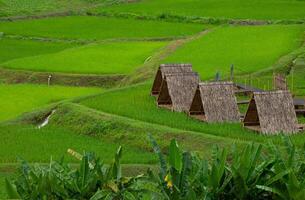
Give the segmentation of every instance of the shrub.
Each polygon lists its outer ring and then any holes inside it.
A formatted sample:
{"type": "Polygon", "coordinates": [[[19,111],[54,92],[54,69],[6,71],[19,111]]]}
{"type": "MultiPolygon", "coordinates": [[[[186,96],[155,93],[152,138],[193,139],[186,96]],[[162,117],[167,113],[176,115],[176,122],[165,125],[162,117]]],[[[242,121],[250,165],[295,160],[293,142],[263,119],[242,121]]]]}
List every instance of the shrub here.
{"type": "Polygon", "coordinates": [[[182,152],[175,140],[170,142],[168,159],[166,159],[156,141],[150,136],[154,151],[159,157],[160,167],[157,173],[149,169],[146,175],[140,175],[133,177],[122,177],[120,159],[122,155],[122,148],[120,147],[115,155],[113,163],[109,165],[105,165],[91,153],[81,154],[68,150],[72,155],[81,160],[79,168],[73,169],[62,161],[58,162],[51,161],[49,166],[36,165],[31,167],[24,161],[20,167],[17,178],[13,181],[6,180],[7,190],[10,198],[37,199],[65,199],[69,198],[78,199],[171,199],[175,200],[190,199],[260,199],[284,199],[301,200],[305,195],[305,148],[297,149],[287,136],[283,139],[285,148],[277,147],[270,143],[266,149],[266,153],[262,153],[262,144],[250,144],[240,150],[233,146],[231,153],[226,149],[214,148],[211,160],[202,159],[197,154],[189,152],[182,152]]]}

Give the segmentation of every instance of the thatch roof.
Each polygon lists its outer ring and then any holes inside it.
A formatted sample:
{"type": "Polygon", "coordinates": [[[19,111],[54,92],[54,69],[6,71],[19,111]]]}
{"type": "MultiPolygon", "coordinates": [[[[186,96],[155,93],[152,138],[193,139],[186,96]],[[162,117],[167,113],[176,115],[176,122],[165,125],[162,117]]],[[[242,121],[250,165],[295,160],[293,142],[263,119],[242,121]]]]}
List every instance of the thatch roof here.
{"type": "Polygon", "coordinates": [[[187,112],[189,109],[194,95],[197,87],[199,83],[199,77],[197,73],[191,72],[187,72],[189,73],[182,73],[166,74],[163,81],[162,82],[160,93],[158,97],[157,102],[158,106],[164,107],[170,109],[174,111],[183,112],[181,111],[187,112]]]}
{"type": "Polygon", "coordinates": [[[151,94],[156,96],[157,95],[159,94],[162,82],[163,79],[165,74],[178,73],[192,72],[192,65],[190,64],[161,64],[159,67],[155,76],[154,82],[152,87],[151,94]]]}
{"type": "Polygon", "coordinates": [[[296,115],[294,108],[292,96],[289,91],[285,90],[280,90],[278,91],[254,92],[251,100],[249,104],[248,109],[243,122],[245,127],[259,131],[265,134],[275,134],[281,132],[290,133],[294,133],[298,132],[298,123],[296,115]]]}
{"type": "Polygon", "coordinates": [[[200,83],[198,87],[190,108],[189,113],[193,117],[209,122],[232,122],[240,120],[240,115],[236,99],[234,92],[234,87],[233,83],[229,82],[211,82],[209,83],[200,83]]]}

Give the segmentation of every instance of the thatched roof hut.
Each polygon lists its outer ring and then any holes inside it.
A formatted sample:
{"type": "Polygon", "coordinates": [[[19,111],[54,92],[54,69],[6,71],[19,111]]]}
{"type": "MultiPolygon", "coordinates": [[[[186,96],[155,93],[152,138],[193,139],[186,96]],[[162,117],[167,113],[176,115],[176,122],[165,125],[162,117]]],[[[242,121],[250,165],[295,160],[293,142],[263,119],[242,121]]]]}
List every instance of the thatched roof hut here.
{"type": "Polygon", "coordinates": [[[155,96],[159,95],[160,90],[162,82],[163,79],[165,74],[178,73],[192,72],[192,65],[190,64],[161,64],[158,69],[156,74],[155,77],[151,92],[151,95],[155,96]]]}
{"type": "Polygon", "coordinates": [[[161,85],[161,88],[157,101],[158,106],[162,107],[167,108],[173,111],[183,112],[187,112],[189,109],[194,95],[197,87],[199,83],[199,77],[197,73],[191,72],[187,72],[189,73],[181,73],[167,74],[165,75],[161,85]]]}
{"type": "Polygon", "coordinates": [[[229,122],[240,121],[240,115],[239,110],[237,105],[237,101],[234,92],[234,87],[233,83],[229,82],[211,82],[209,83],[200,83],[197,89],[190,108],[189,112],[190,116],[191,116],[200,120],[210,122],[229,122]]]}
{"type": "Polygon", "coordinates": [[[292,96],[289,91],[285,90],[280,90],[278,91],[254,92],[251,100],[249,104],[248,109],[243,122],[244,126],[250,129],[261,132],[265,134],[275,134],[281,132],[290,133],[294,133],[298,132],[298,123],[296,115],[294,108],[292,96]]]}

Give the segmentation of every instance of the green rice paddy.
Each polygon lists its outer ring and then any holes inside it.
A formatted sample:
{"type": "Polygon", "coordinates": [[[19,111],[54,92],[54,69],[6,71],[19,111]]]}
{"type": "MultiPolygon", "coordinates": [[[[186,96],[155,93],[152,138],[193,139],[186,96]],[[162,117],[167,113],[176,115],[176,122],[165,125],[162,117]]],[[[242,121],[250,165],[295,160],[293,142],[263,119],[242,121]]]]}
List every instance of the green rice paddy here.
{"type": "Polygon", "coordinates": [[[33,20],[24,20],[12,22],[0,22],[0,32],[4,32],[6,34],[29,36],[35,36],[51,38],[72,39],[78,39],[97,40],[119,38],[157,38],[172,37],[192,35],[203,30],[205,26],[198,24],[193,24],[175,23],[156,21],[147,21],[131,19],[126,19],[90,16],[72,16],[68,17],[57,17],[33,20]]]}
{"type": "Polygon", "coordinates": [[[165,62],[183,62],[192,63],[194,67],[194,70],[199,72],[202,79],[213,78],[216,72],[220,72],[222,77],[228,76],[230,72],[230,66],[234,64],[236,74],[243,74],[257,71],[269,67],[277,61],[282,56],[297,48],[301,45],[303,40],[305,27],[303,26],[292,25],[286,26],[271,25],[267,26],[228,26],[217,28],[198,39],[188,43],[176,51],[165,60],[165,62]]]}
{"type": "Polygon", "coordinates": [[[62,43],[41,42],[30,40],[23,40],[4,38],[0,39],[0,64],[6,61],[14,59],[26,57],[30,56],[34,56],[44,54],[54,53],[65,49],[77,46],[76,44],[62,43]]]}
{"type": "MultiPolygon", "coordinates": [[[[152,134],[160,145],[162,152],[167,153],[167,146],[174,137],[185,150],[197,151],[199,155],[211,156],[212,146],[226,147],[236,143],[238,147],[252,142],[265,144],[271,140],[279,146],[282,136],[264,136],[245,129],[241,123],[208,124],[194,119],[183,113],[172,112],[157,107],[155,97],[150,96],[153,74],[160,63],[192,63],[194,70],[199,73],[203,81],[214,79],[215,73],[219,72],[222,79],[226,79],[230,72],[230,66],[234,64],[235,80],[241,81],[249,76],[266,81],[258,83],[271,86],[272,74],[275,69],[288,75],[289,84],[294,80],[293,93],[301,98],[305,94],[304,79],[304,56],[301,52],[305,37],[305,0],[299,0],[143,0],[139,1],[91,0],[0,0],[0,17],[13,17],[9,20],[0,19],[0,68],[7,68],[8,77],[0,80],[0,199],[5,197],[4,177],[10,177],[20,157],[32,163],[47,163],[51,159],[58,159],[63,155],[72,165],[77,160],[66,153],[69,148],[81,153],[85,151],[92,151],[102,158],[105,163],[109,163],[119,145],[123,146],[123,164],[134,166],[156,164],[157,160],[147,139],[147,134],[152,134]],[[80,82],[85,82],[89,73],[92,79],[98,76],[105,76],[105,84],[115,88],[77,87],[20,83],[28,82],[31,71],[35,74],[56,72],[65,77],[60,84],[73,84],[68,77],[78,74],[80,82]],[[56,104],[56,110],[45,127],[38,129],[37,125],[56,104]],[[113,79],[122,77],[109,75],[123,75],[127,77],[119,84],[113,79]],[[271,24],[259,25],[261,20],[267,20],[271,24]],[[244,25],[238,25],[237,20],[243,21],[244,25]],[[16,82],[20,84],[3,84],[8,82],[16,82]],[[35,14],[37,19],[30,18],[35,14]],[[112,84],[106,84],[109,79],[112,84]]],[[[305,142],[304,133],[291,136],[293,141],[298,146],[303,146],[305,142]]],[[[248,106],[242,105],[239,109],[244,113],[248,106]]],[[[94,84],[103,79],[90,80],[89,84],[94,84]]],[[[303,123],[305,118],[300,116],[299,121],[303,123]]],[[[239,96],[239,100],[249,98],[239,96]]]]}
{"type": "Polygon", "coordinates": [[[55,86],[38,85],[28,84],[20,84],[12,85],[0,84],[0,111],[0,121],[12,119],[25,112],[33,111],[36,108],[52,103],[66,99],[75,97],[85,95],[93,94],[101,91],[101,88],[83,88],[77,87],[55,86]]]}
{"type": "Polygon", "coordinates": [[[60,12],[70,10],[74,10],[85,6],[89,6],[91,5],[90,1],[84,0],[72,0],[74,1],[68,0],[1,0],[0,3],[0,17],[3,16],[10,16],[17,15],[22,16],[38,14],[43,13],[56,12],[60,12]]]}
{"type": "Polygon", "coordinates": [[[305,13],[304,9],[305,5],[305,2],[301,0],[254,0],[250,1],[240,0],[199,0],[145,0],[133,3],[128,3],[104,8],[104,7],[97,9],[101,12],[118,13],[133,13],[141,15],[156,15],[163,16],[170,15],[175,16],[204,17],[221,18],[244,19],[274,20],[285,19],[304,19],[305,13]]]}
{"type": "MultiPolygon", "coordinates": [[[[76,134],[72,132],[59,127],[48,126],[41,129],[31,126],[0,125],[1,140],[0,163],[15,163],[20,158],[24,159],[30,162],[38,162],[45,163],[49,161],[52,155],[53,160],[60,159],[63,154],[68,162],[76,162],[75,158],[66,153],[69,148],[81,153],[85,152],[94,152],[106,162],[110,162],[117,149],[119,144],[105,142],[99,139],[88,136],[76,134]]],[[[124,147],[124,154],[123,163],[155,163],[156,160],[152,153],[140,151],[135,148],[124,147]]]]}
{"type": "Polygon", "coordinates": [[[55,53],[12,60],[2,64],[5,68],[19,69],[35,71],[64,72],[73,73],[109,74],[126,74],[141,66],[149,57],[166,45],[166,42],[106,42],[108,43],[95,44],[69,49],[55,53]]]}
{"type": "MultiPolygon", "coordinates": [[[[172,112],[168,110],[159,108],[156,106],[155,97],[150,96],[151,83],[147,83],[122,89],[105,92],[97,96],[81,100],[80,103],[91,108],[105,112],[114,114],[155,124],[162,125],[183,130],[188,130],[219,136],[232,138],[238,140],[264,142],[268,141],[266,137],[244,129],[240,123],[227,123],[221,124],[217,123],[211,124],[204,123],[189,117],[183,113],[172,112]]],[[[272,139],[276,141],[280,139],[279,137],[271,137],[268,139],[272,139]]],[[[304,141],[301,136],[297,136],[299,140],[298,142],[304,141]]]]}

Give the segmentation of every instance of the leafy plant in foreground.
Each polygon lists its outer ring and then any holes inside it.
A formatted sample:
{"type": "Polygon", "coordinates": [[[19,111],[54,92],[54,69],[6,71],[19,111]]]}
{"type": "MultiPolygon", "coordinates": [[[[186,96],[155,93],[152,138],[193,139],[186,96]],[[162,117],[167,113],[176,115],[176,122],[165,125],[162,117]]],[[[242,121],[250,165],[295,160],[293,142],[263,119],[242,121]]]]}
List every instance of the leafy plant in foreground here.
{"type": "Polygon", "coordinates": [[[210,161],[199,158],[197,155],[187,152],[182,153],[175,140],[172,140],[169,148],[168,165],[157,144],[151,136],[150,138],[151,142],[154,147],[154,151],[159,155],[160,163],[160,169],[159,176],[154,176],[152,172],[150,175],[151,179],[158,183],[161,192],[164,199],[248,199],[288,199],[301,200],[305,195],[304,175],[305,175],[305,150],[297,150],[288,137],[283,138],[285,148],[287,153],[285,155],[280,147],[276,147],[270,142],[267,154],[262,153],[262,145],[250,144],[245,146],[242,150],[234,148],[231,155],[229,157],[226,149],[214,148],[210,161]]]}
{"type": "Polygon", "coordinates": [[[176,140],[172,140],[169,147],[169,155],[165,157],[154,138],[149,136],[155,152],[159,156],[160,166],[158,173],[148,169],[147,175],[140,175],[132,177],[122,177],[120,160],[122,156],[122,147],[117,150],[114,160],[110,165],[106,165],[98,159],[91,152],[81,155],[69,149],[69,153],[81,161],[79,168],[73,168],[61,161],[57,162],[51,160],[48,166],[39,165],[31,166],[24,161],[19,170],[17,178],[12,182],[6,180],[7,191],[10,198],[35,199],[89,199],[93,200],[106,199],[122,199],[189,200],[201,199],[205,200],[234,199],[240,200],[247,199],[259,200],[276,199],[303,200],[305,195],[305,148],[297,149],[288,137],[283,138],[284,146],[277,147],[270,142],[266,151],[262,152],[263,145],[250,144],[241,149],[234,147],[231,154],[227,149],[214,148],[210,160],[200,158],[197,154],[189,152],[183,152],[179,147],[176,140]]]}
{"type": "Polygon", "coordinates": [[[257,188],[270,192],[274,194],[276,199],[281,199],[285,200],[287,199],[298,200],[304,199],[305,195],[305,146],[301,149],[297,149],[288,137],[283,139],[285,146],[285,154],[277,147],[272,144],[269,144],[269,150],[271,153],[271,158],[275,161],[273,166],[270,171],[271,177],[265,183],[261,185],[257,185],[257,188]]]}
{"type": "Polygon", "coordinates": [[[30,166],[27,162],[22,162],[21,166],[18,171],[17,178],[12,183],[6,180],[7,191],[10,198],[25,199],[89,199],[93,200],[102,199],[129,199],[139,199],[142,194],[141,190],[137,185],[140,179],[142,179],[142,175],[134,177],[123,177],[122,175],[120,161],[122,154],[122,149],[121,147],[116,151],[114,162],[110,165],[106,165],[94,156],[94,154],[88,153],[82,156],[77,153],[72,151],[73,156],[82,160],[81,161],[79,168],[73,168],[63,162],[63,158],[60,162],[52,161],[52,159],[48,166],[38,165],[30,166]]]}

